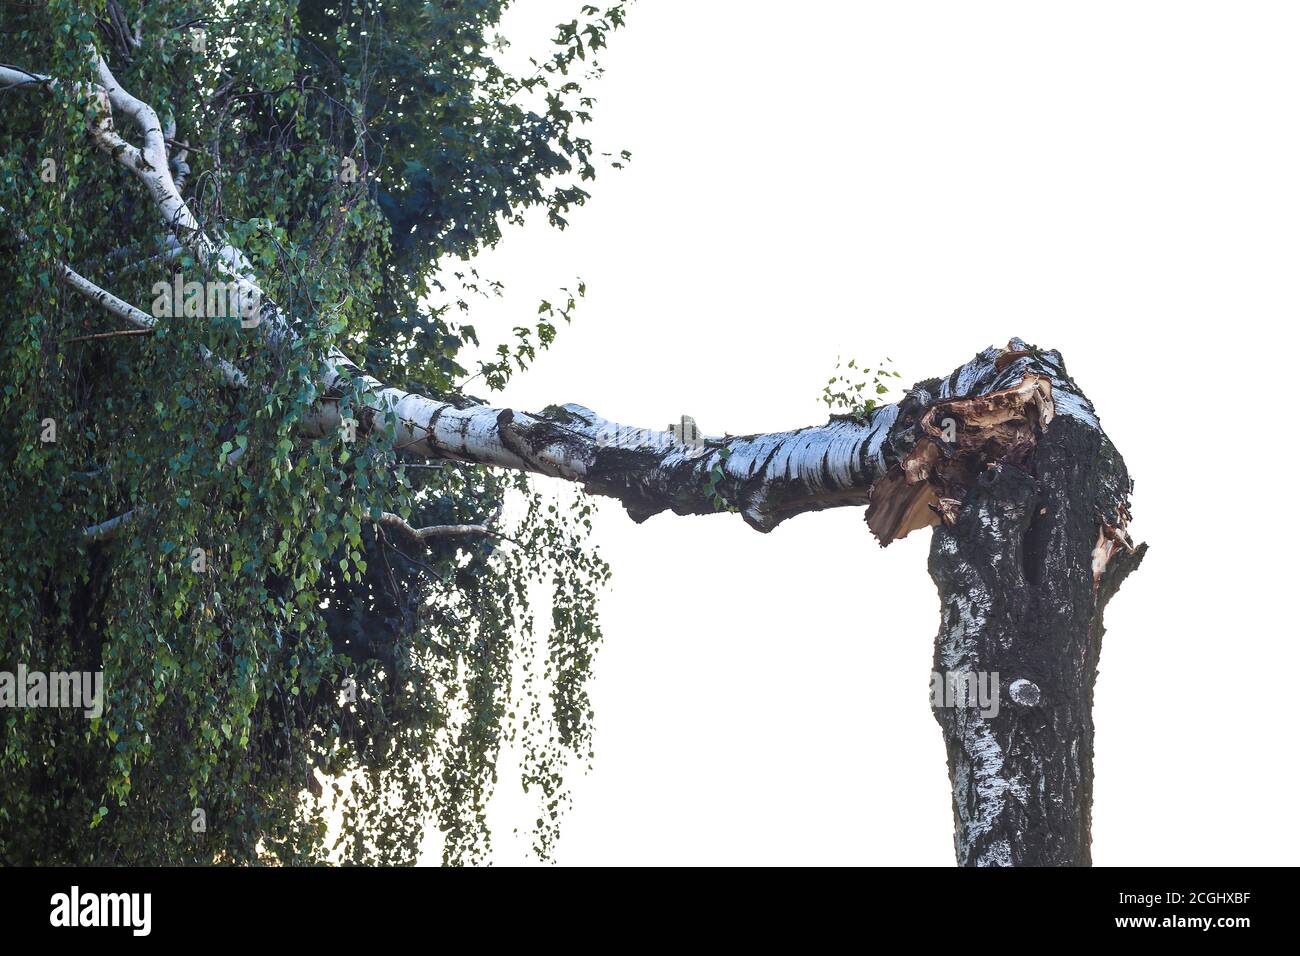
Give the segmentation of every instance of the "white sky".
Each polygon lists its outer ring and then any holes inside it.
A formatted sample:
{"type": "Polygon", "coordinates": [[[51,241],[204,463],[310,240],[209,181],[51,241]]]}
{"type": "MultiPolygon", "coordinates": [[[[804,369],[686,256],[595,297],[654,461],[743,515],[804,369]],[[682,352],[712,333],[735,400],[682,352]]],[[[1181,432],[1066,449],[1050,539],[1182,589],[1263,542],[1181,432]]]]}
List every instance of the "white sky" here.
{"type": "MultiPolygon", "coordinates": [[[[1152,551],[1110,606],[1098,690],[1094,854],[1096,864],[1282,864],[1297,858],[1294,698],[1294,449],[1287,424],[1300,290],[1299,8],[1288,3],[776,2],[641,0],[606,55],[592,135],[603,148],[633,151],[630,169],[600,178],[566,234],[538,226],[512,232],[479,266],[508,285],[507,299],[474,315],[484,342],[508,339],[511,324],[533,319],[537,301],[581,274],[590,293],[552,351],[493,402],[525,409],[574,400],[622,422],[662,427],[686,412],[708,433],[770,431],[825,421],[818,395],[838,356],[894,360],[906,383],[949,372],[980,349],[1016,336],[1061,350],[1137,479],[1132,530],[1152,551]]],[[[925,568],[928,532],[881,551],[854,508],[798,517],[763,537],[734,517],[657,517],[637,527],[611,502],[603,504],[598,539],[616,578],[602,605],[607,640],[596,665],[596,769],[578,781],[557,858],[561,864],[824,863],[952,865],[951,812],[944,749],[927,698],[939,603],[925,568]]],[[[521,0],[504,30],[522,56],[577,10],[578,0],[521,0]]],[[[535,815],[504,766],[496,815],[499,863],[527,860],[510,827],[535,815]]]]}

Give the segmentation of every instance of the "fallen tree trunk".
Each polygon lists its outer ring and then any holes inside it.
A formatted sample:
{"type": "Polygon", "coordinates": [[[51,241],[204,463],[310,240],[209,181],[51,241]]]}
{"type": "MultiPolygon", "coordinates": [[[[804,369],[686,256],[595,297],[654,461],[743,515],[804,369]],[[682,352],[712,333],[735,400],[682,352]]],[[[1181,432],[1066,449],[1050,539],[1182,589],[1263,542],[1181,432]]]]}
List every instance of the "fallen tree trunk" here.
{"type": "Polygon", "coordinates": [[[930,568],[943,604],[933,669],[943,685],[981,682],[991,690],[991,701],[941,699],[934,707],[948,753],[958,864],[976,866],[1089,865],[1093,766],[1092,704],[1106,603],[1145,554],[1127,535],[1131,484],[1122,459],[1102,430],[1090,403],[1068,376],[1061,356],[1013,339],[1005,349],[989,348],[946,378],[919,383],[900,403],[882,408],[866,423],[847,418],[792,432],[702,439],[685,445],[676,434],[618,425],[576,404],[529,414],[477,405],[462,407],[400,397],[403,419],[423,424],[412,445],[424,454],[534,471],[580,482],[589,492],[617,498],[637,522],[664,510],[690,515],[715,511],[718,492],[757,530],[766,532],[796,513],[848,505],[867,505],[866,520],[883,546],[921,527],[934,526],[930,568]]]}

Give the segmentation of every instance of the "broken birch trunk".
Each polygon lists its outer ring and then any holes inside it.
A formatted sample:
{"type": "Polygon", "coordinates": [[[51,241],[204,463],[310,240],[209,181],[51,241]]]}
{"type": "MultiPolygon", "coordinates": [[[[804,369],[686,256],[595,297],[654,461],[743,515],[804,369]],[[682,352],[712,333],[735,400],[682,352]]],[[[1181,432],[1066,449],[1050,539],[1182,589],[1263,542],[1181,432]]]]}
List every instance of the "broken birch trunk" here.
{"type": "Polygon", "coordinates": [[[867,522],[883,546],[920,528],[935,527],[929,565],[943,604],[933,668],[946,680],[981,680],[993,691],[996,710],[973,700],[934,707],[947,746],[958,864],[977,866],[1089,865],[1093,756],[1092,704],[1106,603],[1145,554],[1127,536],[1131,484],[1122,459],[1101,428],[1091,404],[1067,373],[1061,356],[1013,339],[1005,349],[987,349],[946,378],[920,382],[898,404],[882,407],[866,422],[839,416],[826,425],[775,434],[705,438],[686,445],[675,434],[618,425],[579,405],[565,405],[532,415],[477,406],[443,408],[432,415],[423,452],[529,470],[581,482],[589,492],[619,499],[636,522],[667,509],[683,515],[713,512],[719,497],[763,533],[800,512],[865,503],[867,522]]]}
{"type": "MultiPolygon", "coordinates": [[[[487,406],[462,396],[427,397],[374,380],[335,348],[323,357],[316,407],[300,426],[305,437],[328,437],[345,430],[383,433],[410,455],[523,470],[579,482],[591,493],[618,498],[637,522],[667,509],[679,514],[713,513],[723,503],[761,533],[802,512],[865,504],[870,528],[884,546],[916,529],[935,526],[930,565],[943,604],[934,670],[945,675],[982,675],[997,692],[998,707],[936,706],[947,748],[955,814],[957,861],[964,865],[1088,865],[1093,745],[1092,702],[1106,603],[1145,554],[1127,537],[1129,481],[1122,459],[1102,431],[1091,404],[1068,375],[1060,355],[1013,339],[1005,349],[988,348],[946,378],[921,381],[899,403],[876,409],[867,422],[842,415],[821,426],[770,434],[705,438],[617,425],[578,404],[528,414],[487,406]]],[[[123,90],[100,55],[89,50],[100,82],[77,86],[92,98],[90,136],[144,185],[170,231],[173,249],[189,249],[258,305],[254,331],[274,350],[298,334],[290,319],[262,293],[244,252],[204,233],[177,186],[188,170],[183,156],[169,156],[163,126],[152,107],[123,90]],[[136,122],[144,144],[129,145],[112,124],[114,110],[136,122]]],[[[56,274],[60,282],[114,317],[151,331],[159,321],[65,266],[56,274]]],[[[48,90],[59,80],[0,64],[0,87],[48,90]]],[[[139,501],[133,509],[84,530],[88,538],[101,542],[152,507],[139,501]]],[[[224,359],[202,352],[232,389],[248,386],[243,373],[224,359]]],[[[413,535],[491,533],[482,525],[406,529],[413,535]]],[[[405,525],[395,514],[379,519],[405,525]]]]}
{"type": "Polygon", "coordinates": [[[957,863],[970,866],[1089,865],[1093,761],[1093,695],[1103,632],[1102,611],[1123,580],[1140,562],[1147,546],[1131,549],[1122,529],[1128,483],[1122,460],[1101,431],[1077,418],[1061,416],[1042,433],[1022,463],[988,463],[968,490],[954,521],[935,528],[929,564],[943,606],[934,659],[935,673],[987,673],[998,686],[998,708],[934,707],[947,748],[953,799],[957,863]]]}

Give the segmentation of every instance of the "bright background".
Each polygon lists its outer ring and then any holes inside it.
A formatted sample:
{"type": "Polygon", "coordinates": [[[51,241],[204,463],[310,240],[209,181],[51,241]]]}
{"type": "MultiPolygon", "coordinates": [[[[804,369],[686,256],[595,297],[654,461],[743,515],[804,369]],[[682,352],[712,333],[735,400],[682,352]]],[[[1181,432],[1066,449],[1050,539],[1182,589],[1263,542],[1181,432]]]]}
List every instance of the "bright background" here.
{"type": "MultiPolygon", "coordinates": [[[[601,148],[634,152],[629,170],[602,176],[564,234],[538,224],[514,232],[478,265],[508,285],[508,297],[473,316],[484,342],[494,343],[578,274],[590,285],[572,328],[494,403],[525,409],[575,400],[621,422],[662,427],[688,412],[707,433],[768,431],[824,422],[819,393],[839,357],[893,358],[906,383],[949,372],[980,349],[1015,336],[1061,350],[1136,478],[1133,533],[1152,550],[1109,607],[1097,698],[1094,858],[1097,864],[1291,864],[1298,857],[1294,581],[1296,530],[1289,372],[1295,361],[1300,251],[1300,6],[1280,2],[806,2],[642,0],[605,56],[592,135],[601,148]]],[[[944,749],[927,701],[938,601],[925,567],[928,533],[880,550],[855,508],[798,517],[763,537],[729,514],[699,519],[660,515],[637,527],[610,501],[603,505],[597,538],[616,575],[602,605],[607,641],[596,664],[596,768],[578,781],[557,858],[561,864],[827,863],[952,865],[952,821],[944,749]]],[[[543,49],[552,25],[575,14],[579,0],[521,0],[504,25],[516,59],[543,49]]],[[[509,831],[536,815],[504,767],[495,814],[499,862],[526,861],[526,842],[509,831]]]]}

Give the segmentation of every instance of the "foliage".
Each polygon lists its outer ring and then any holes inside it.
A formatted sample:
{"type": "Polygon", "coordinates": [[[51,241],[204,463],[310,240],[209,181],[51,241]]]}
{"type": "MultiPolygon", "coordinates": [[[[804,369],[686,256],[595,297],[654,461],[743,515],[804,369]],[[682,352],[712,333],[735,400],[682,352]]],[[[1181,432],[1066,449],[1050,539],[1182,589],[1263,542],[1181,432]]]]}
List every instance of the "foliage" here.
{"type": "MultiPolygon", "coordinates": [[[[498,289],[464,263],[535,206],[560,228],[604,159],[581,134],[593,102],[583,89],[624,9],[584,7],[526,78],[509,75],[494,60],[504,0],[149,0],[56,0],[0,8],[0,60],[74,81],[92,79],[87,45],[97,44],[126,88],[154,105],[189,149],[186,196],[209,234],[226,236],[252,259],[264,287],[294,321],[300,336],[273,349],[230,317],[163,319],[152,336],[69,342],[113,327],[110,319],[54,282],[56,262],[66,261],[146,309],[157,280],[204,278],[193,259],[163,265],[157,215],[145,194],[86,138],[86,103],[70,82],[48,91],[0,91],[0,209],[24,231],[0,241],[0,284],[10,293],[0,326],[0,496],[0,670],[104,671],[106,711],[98,720],[60,709],[0,709],[0,863],[319,862],[412,862],[425,821],[437,817],[448,863],[481,860],[491,846],[485,815],[501,746],[516,736],[524,755],[523,785],[539,791],[538,852],[554,847],[566,768],[591,758],[590,707],[584,686],[601,635],[594,604],[609,571],[587,543],[591,504],[549,504],[526,480],[451,462],[421,466],[383,440],[303,439],[296,424],[321,398],[315,385],[323,353],[335,343],[382,380],[457,399],[468,380],[459,355],[477,334],[462,318],[470,305],[438,276],[455,275],[468,289],[498,289]],[[507,494],[522,505],[507,548],[486,537],[405,541],[374,523],[381,510],[402,512],[414,525],[487,521],[507,494]],[[205,348],[238,363],[252,387],[230,390],[197,356],[205,348]],[[88,543],[81,529],[136,507],[138,516],[114,541],[88,543]],[[547,636],[535,637],[531,580],[554,592],[547,636]],[[338,844],[331,847],[321,777],[340,799],[338,844]],[[54,422],[58,440],[41,441],[45,422],[54,422]]],[[[568,293],[479,371],[491,389],[528,365],[575,307],[568,293]]]]}
{"type": "Polygon", "coordinates": [[[889,403],[883,400],[889,393],[888,379],[901,377],[900,373],[893,369],[893,360],[887,357],[878,367],[860,366],[855,359],[850,359],[844,366],[837,360],[835,372],[823,388],[822,401],[834,412],[847,415],[861,421],[869,421],[876,407],[889,403]]]}
{"type": "Polygon", "coordinates": [[[730,449],[722,446],[718,451],[719,461],[711,467],[706,477],[704,491],[716,511],[736,512],[736,507],[727,500],[720,487],[725,477],[725,468],[727,460],[730,456],[730,449]]]}

